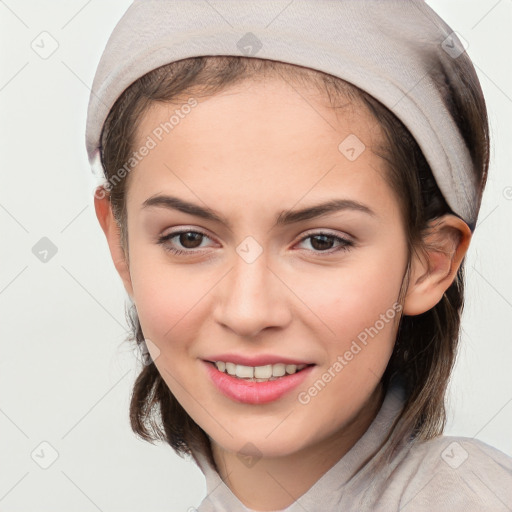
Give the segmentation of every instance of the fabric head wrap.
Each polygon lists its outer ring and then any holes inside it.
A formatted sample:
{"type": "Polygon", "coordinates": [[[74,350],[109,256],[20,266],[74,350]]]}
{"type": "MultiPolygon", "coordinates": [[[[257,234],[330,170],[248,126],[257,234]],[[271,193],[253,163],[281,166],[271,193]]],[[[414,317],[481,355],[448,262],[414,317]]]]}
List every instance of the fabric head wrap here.
{"type": "Polygon", "coordinates": [[[318,70],[346,80],[375,97],[401,120],[419,144],[440,190],[451,209],[474,230],[481,199],[481,187],[474,176],[472,159],[460,130],[447,106],[442,87],[432,76],[446,73],[465,49],[461,41],[445,22],[422,0],[296,0],[289,2],[274,0],[223,0],[212,4],[203,0],[135,0],[120,20],[109,39],[97,69],[90,96],[86,133],[86,143],[89,160],[92,166],[99,156],[101,132],[109,111],[126,88],[143,75],[163,65],[186,58],[207,55],[226,55],[252,57],[286,62],[318,70]]]}

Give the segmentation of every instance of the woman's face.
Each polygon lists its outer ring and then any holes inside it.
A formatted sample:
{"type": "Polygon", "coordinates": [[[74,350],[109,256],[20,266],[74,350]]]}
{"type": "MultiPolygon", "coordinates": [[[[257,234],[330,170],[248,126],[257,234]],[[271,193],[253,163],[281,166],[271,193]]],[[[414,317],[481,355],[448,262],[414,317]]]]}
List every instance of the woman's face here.
{"type": "Polygon", "coordinates": [[[139,125],[137,147],[151,147],[130,174],[127,196],[127,221],[130,282],[124,282],[135,303],[143,331],[160,374],[185,410],[219,447],[236,453],[250,442],[264,457],[292,454],[338,434],[361,413],[375,391],[392,353],[400,311],[397,301],[407,261],[406,240],[397,199],[384,179],[384,161],[370,150],[382,137],[378,125],[362,107],[348,104],[336,113],[314,92],[273,79],[262,82],[239,85],[180,111],[181,104],[152,106],[139,125]],[[311,364],[293,377],[282,377],[270,383],[249,382],[224,376],[209,362],[220,359],[259,367],[274,362],[311,364]],[[168,134],[161,127],[176,111],[180,112],[168,134]],[[338,208],[325,209],[317,205],[337,201],[338,208]]]}

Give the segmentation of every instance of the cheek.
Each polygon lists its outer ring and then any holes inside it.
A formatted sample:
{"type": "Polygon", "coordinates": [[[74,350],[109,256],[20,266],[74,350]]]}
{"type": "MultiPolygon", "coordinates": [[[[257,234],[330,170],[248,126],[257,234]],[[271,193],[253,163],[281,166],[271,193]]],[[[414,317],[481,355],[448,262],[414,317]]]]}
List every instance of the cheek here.
{"type": "Polygon", "coordinates": [[[137,310],[138,314],[145,336],[157,340],[173,339],[177,341],[183,337],[177,335],[178,332],[182,334],[185,317],[189,314],[196,297],[190,290],[185,291],[176,287],[176,281],[166,286],[164,281],[155,282],[149,280],[143,280],[144,284],[138,287],[136,292],[134,292],[137,310]],[[176,290],[180,290],[179,294],[176,290]]]}
{"type": "Polygon", "coordinates": [[[130,271],[135,303],[144,336],[158,345],[163,354],[170,350],[175,351],[184,349],[184,343],[180,340],[186,340],[187,323],[197,311],[195,307],[208,290],[209,286],[205,283],[193,278],[187,271],[155,260],[155,258],[144,258],[142,254],[134,251],[130,258],[130,271]]]}
{"type": "Polygon", "coordinates": [[[372,325],[391,308],[396,307],[406,261],[398,254],[391,258],[374,252],[378,254],[368,254],[347,265],[322,276],[317,275],[305,280],[297,280],[297,294],[304,299],[304,303],[322,319],[328,333],[330,329],[332,341],[358,335],[357,333],[372,325]]]}
{"type": "Polygon", "coordinates": [[[324,346],[326,358],[322,362],[322,371],[330,374],[325,376],[332,384],[321,400],[336,400],[340,394],[350,403],[350,396],[362,399],[378,381],[383,374],[393,350],[398,324],[401,314],[401,305],[397,302],[407,257],[405,244],[402,248],[398,242],[394,246],[374,248],[358,254],[345,265],[331,272],[319,281],[311,277],[310,282],[300,281],[301,289],[296,292],[315,315],[313,322],[324,335],[318,337],[324,346]]]}

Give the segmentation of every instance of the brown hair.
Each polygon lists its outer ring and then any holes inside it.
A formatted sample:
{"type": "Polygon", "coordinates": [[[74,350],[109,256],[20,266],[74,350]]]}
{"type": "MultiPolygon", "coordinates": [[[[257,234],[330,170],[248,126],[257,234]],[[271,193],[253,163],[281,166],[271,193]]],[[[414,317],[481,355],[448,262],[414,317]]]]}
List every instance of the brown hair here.
{"type": "MultiPolygon", "coordinates": [[[[119,98],[110,112],[102,132],[101,162],[109,184],[118,170],[128,162],[134,145],[139,119],[153,102],[175,102],[186,94],[211,95],[246,79],[257,79],[269,74],[300,85],[316,85],[329,99],[335,109],[337,99],[357,101],[366,106],[382,127],[384,145],[371,149],[389,162],[386,178],[394,190],[400,205],[407,237],[408,261],[399,298],[400,304],[407,288],[412,251],[425,250],[425,237],[433,220],[451,211],[440,192],[419,146],[403,123],[388,109],[366,92],[336,77],[311,69],[275,61],[233,56],[201,56],[174,62],[156,69],[134,82],[119,98]]],[[[382,379],[383,389],[387,389],[392,378],[399,375],[405,381],[407,393],[405,405],[388,434],[389,447],[388,456],[405,438],[430,439],[442,433],[446,422],[445,393],[456,355],[464,293],[464,259],[454,280],[437,305],[421,315],[401,317],[393,353],[382,379]]],[[[149,357],[134,384],[130,407],[130,418],[133,431],[147,441],[164,440],[181,456],[199,451],[216,467],[208,436],[190,417],[173,395],[149,357]]],[[[437,68],[430,71],[443,91],[445,103],[462,133],[472,156],[474,173],[481,184],[480,199],[486,181],[489,162],[489,131],[485,101],[476,74],[468,56],[464,53],[452,62],[450,69],[437,68]]],[[[125,194],[129,177],[109,188],[111,206],[120,227],[123,246],[127,256],[127,246],[125,194]]],[[[135,308],[132,304],[129,314],[135,342],[144,349],[144,337],[135,308]]]]}

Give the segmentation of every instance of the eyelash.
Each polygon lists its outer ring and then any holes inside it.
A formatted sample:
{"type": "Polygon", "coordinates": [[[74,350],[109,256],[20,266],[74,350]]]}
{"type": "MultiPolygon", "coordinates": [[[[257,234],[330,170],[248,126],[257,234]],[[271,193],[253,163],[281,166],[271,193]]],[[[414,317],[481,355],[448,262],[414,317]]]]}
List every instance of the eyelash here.
{"type": "MultiPolygon", "coordinates": [[[[322,251],[312,251],[315,253],[322,254],[334,254],[343,251],[348,251],[354,246],[354,242],[349,240],[332,234],[319,231],[310,233],[300,239],[298,243],[301,243],[310,238],[317,236],[325,236],[333,239],[341,244],[338,248],[322,251]]],[[[168,241],[182,234],[189,233],[199,234],[209,238],[207,234],[203,232],[195,230],[183,230],[170,233],[159,238],[157,243],[163,245],[165,250],[177,256],[195,254],[201,250],[182,250],[171,247],[166,244],[168,241]]]]}

